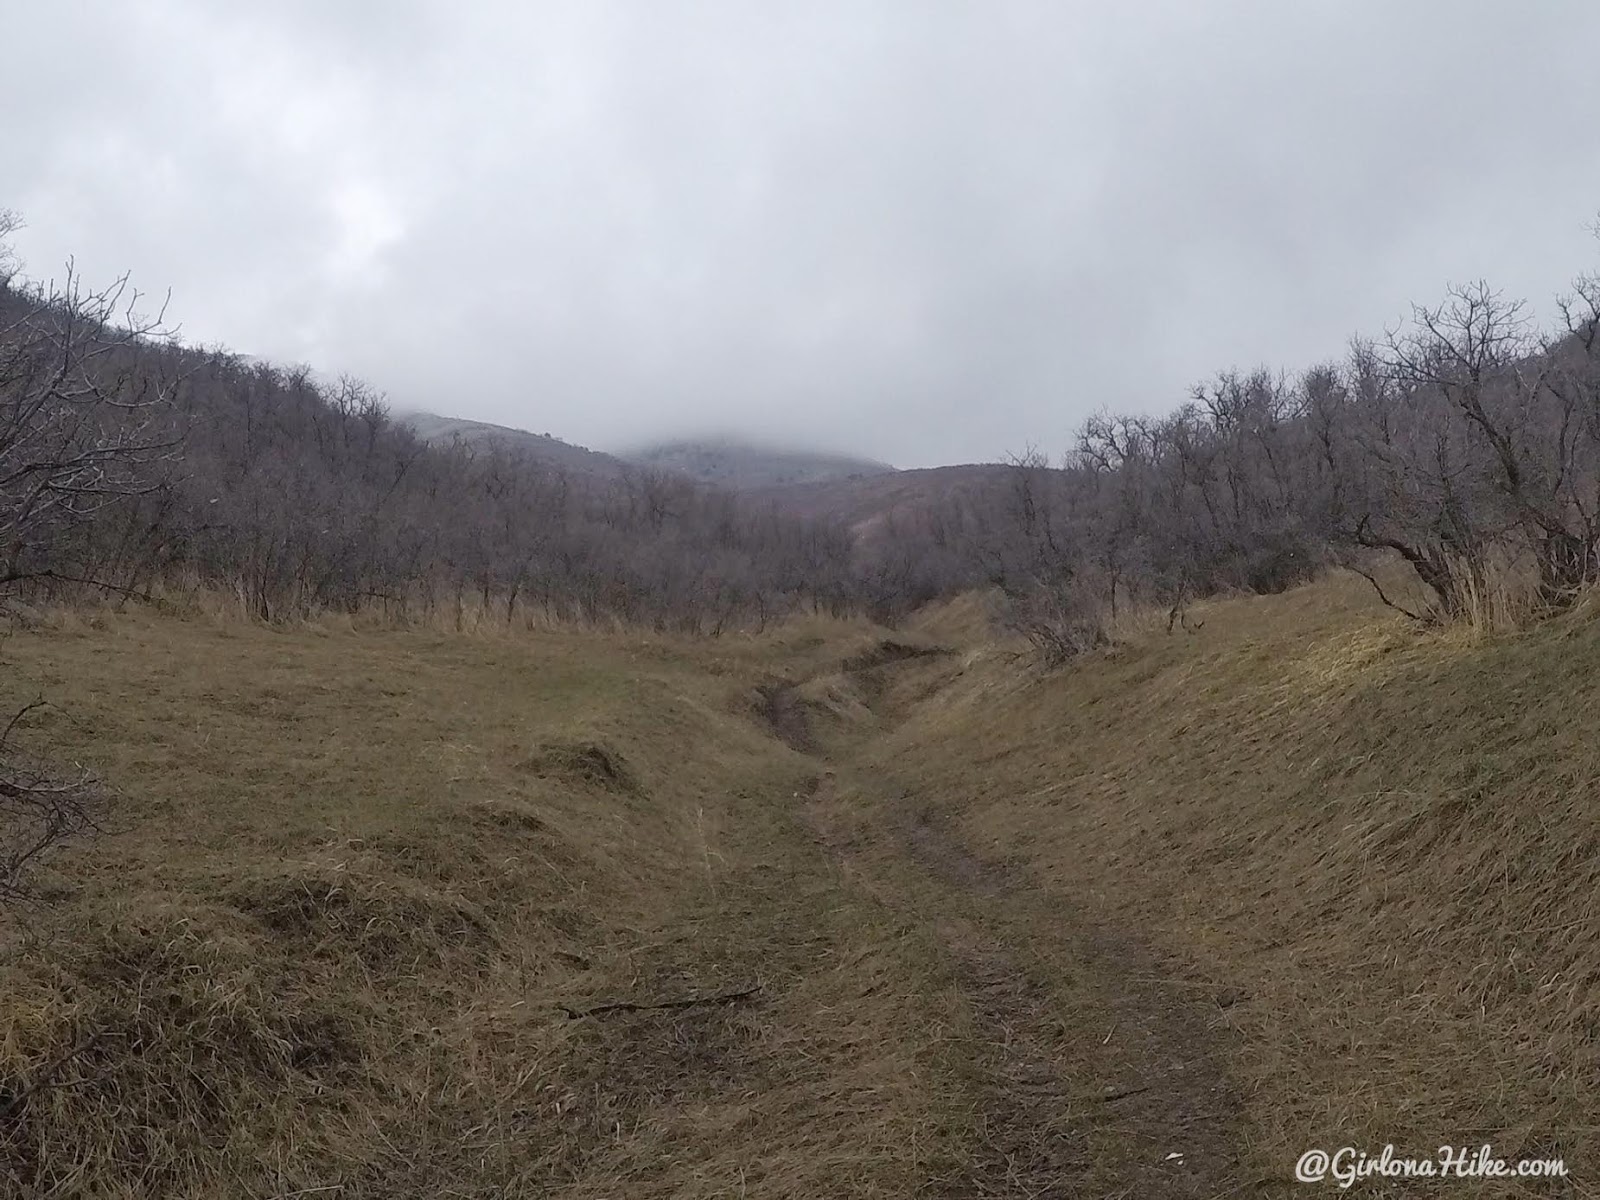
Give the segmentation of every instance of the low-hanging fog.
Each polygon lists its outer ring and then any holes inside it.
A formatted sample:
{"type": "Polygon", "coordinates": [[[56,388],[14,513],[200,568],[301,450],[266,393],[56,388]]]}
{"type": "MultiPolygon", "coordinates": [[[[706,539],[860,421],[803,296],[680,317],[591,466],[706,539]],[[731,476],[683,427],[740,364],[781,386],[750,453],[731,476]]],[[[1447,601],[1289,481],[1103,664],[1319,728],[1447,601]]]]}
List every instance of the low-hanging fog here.
{"type": "Polygon", "coordinates": [[[1528,6],[1381,0],[1113,4],[891,0],[788,3],[289,3],[248,7],[172,1],[11,6],[0,22],[8,52],[0,99],[8,116],[0,201],[27,220],[16,246],[31,276],[59,275],[69,255],[91,281],[130,271],[144,290],[171,293],[186,339],[368,378],[396,404],[539,430],[604,450],[708,430],[851,451],[906,466],[996,458],[1032,442],[1054,451],[1097,408],[1164,410],[1216,367],[1310,363],[1393,321],[1452,281],[1483,276],[1542,305],[1599,255],[1588,228],[1600,203],[1593,114],[1600,99],[1600,8],[1570,0],[1528,6]]]}

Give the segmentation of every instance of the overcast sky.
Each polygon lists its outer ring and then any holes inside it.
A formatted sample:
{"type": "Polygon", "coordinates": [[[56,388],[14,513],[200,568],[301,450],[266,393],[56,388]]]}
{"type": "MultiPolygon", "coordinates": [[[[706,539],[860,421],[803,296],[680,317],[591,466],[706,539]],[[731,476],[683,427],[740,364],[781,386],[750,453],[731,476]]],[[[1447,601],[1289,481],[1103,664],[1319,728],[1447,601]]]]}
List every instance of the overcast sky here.
{"type": "Polygon", "coordinates": [[[860,452],[905,466],[997,458],[1030,442],[1059,451],[1082,416],[1102,407],[1161,411],[1219,366],[1305,365],[1386,324],[1451,281],[1483,276],[1543,304],[1600,255],[1589,229],[1600,206],[1600,6],[1584,0],[1147,0],[1138,4],[1057,0],[623,0],[222,4],[200,0],[0,0],[1,203],[28,221],[17,246],[31,276],[55,275],[69,254],[91,280],[130,270],[146,290],[171,290],[185,339],[370,378],[395,404],[529,428],[607,450],[675,434],[726,431],[860,452]]]}

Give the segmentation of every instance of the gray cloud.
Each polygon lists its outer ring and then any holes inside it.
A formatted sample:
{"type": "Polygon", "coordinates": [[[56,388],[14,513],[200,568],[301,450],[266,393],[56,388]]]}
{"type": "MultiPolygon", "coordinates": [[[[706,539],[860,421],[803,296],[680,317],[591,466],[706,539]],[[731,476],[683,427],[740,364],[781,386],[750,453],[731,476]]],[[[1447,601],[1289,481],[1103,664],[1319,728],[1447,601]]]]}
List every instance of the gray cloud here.
{"type": "Polygon", "coordinates": [[[169,287],[189,339],[366,376],[404,405],[529,427],[606,448],[677,432],[723,429],[855,450],[906,465],[996,457],[1031,440],[1058,449],[1084,414],[1103,406],[1161,410],[1217,366],[1304,363],[1337,353],[1351,333],[1376,331],[1451,280],[1484,275],[1541,303],[1600,255],[1585,227],[1600,206],[1598,8],[1573,0],[1524,5],[1390,0],[1167,0],[1139,5],[964,0],[486,3],[113,4],[108,0],[8,12],[0,200],[29,221],[18,245],[33,275],[53,273],[69,253],[95,279],[129,269],[147,290],[169,287]]]}

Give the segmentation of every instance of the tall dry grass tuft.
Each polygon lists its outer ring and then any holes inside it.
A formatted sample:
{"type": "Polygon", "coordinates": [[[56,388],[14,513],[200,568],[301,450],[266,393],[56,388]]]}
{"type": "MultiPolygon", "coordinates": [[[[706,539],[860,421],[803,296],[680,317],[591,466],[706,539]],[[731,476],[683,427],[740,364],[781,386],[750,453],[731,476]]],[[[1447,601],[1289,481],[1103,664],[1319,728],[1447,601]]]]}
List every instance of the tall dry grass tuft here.
{"type": "Polygon", "coordinates": [[[1463,632],[1471,642],[1528,628],[1549,611],[1541,596],[1537,569],[1531,561],[1507,551],[1500,550],[1475,562],[1459,555],[1448,556],[1446,562],[1449,579],[1459,606],[1455,612],[1447,611],[1435,597],[1429,612],[1437,623],[1463,632]]]}
{"type": "Polygon", "coordinates": [[[1397,558],[1379,557],[1365,564],[1349,562],[1346,569],[1365,579],[1377,598],[1390,609],[1401,613],[1422,626],[1438,629],[1474,644],[1491,637],[1526,630],[1570,605],[1564,602],[1554,608],[1542,588],[1537,564],[1532,555],[1498,546],[1480,557],[1453,553],[1443,558],[1444,576],[1439,589],[1425,585],[1397,558]]]}

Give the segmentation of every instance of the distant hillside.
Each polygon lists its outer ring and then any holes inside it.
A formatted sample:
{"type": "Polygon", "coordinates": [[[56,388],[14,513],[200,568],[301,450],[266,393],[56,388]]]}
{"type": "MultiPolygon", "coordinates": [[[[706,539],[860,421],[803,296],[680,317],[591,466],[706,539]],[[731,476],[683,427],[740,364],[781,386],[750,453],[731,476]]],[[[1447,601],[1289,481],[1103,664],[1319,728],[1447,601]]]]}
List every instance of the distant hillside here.
{"type": "Polygon", "coordinates": [[[896,469],[882,462],[845,455],[781,449],[719,439],[680,441],[660,444],[626,456],[628,460],[642,466],[684,475],[706,484],[743,491],[786,485],[809,484],[889,475],[896,469]]]}
{"type": "Polygon", "coordinates": [[[911,518],[953,502],[978,511],[993,510],[1001,493],[1012,485],[1010,468],[996,464],[968,464],[902,471],[879,461],[839,454],[778,449],[725,439],[686,440],[664,443],[621,457],[590,450],[550,436],[493,424],[423,412],[396,413],[394,417],[429,442],[500,440],[559,467],[599,477],[615,477],[633,466],[689,478],[701,484],[770,500],[795,517],[835,519],[848,526],[860,541],[871,543],[896,515],[911,518]]]}
{"type": "Polygon", "coordinates": [[[1013,485],[1014,468],[998,464],[966,464],[751,489],[755,495],[771,500],[793,515],[843,521],[859,539],[870,540],[895,514],[911,515],[955,502],[980,511],[992,510],[1013,485]]]}
{"type": "Polygon", "coordinates": [[[514,428],[423,412],[396,412],[393,419],[408,426],[422,439],[431,443],[447,443],[458,438],[464,442],[497,441],[527,452],[540,459],[564,470],[602,476],[613,476],[623,473],[626,465],[618,458],[566,442],[547,434],[537,434],[514,428]]]}
{"type": "Polygon", "coordinates": [[[683,477],[703,485],[768,501],[795,517],[834,520],[846,525],[860,544],[878,544],[896,517],[916,522],[919,517],[954,506],[976,512],[993,513],[1003,506],[1013,484],[1012,468],[998,464],[965,464],[902,471],[882,462],[841,454],[778,449],[725,439],[686,440],[664,443],[621,457],[590,450],[550,436],[497,425],[422,412],[398,413],[394,417],[429,442],[498,440],[532,453],[542,461],[596,478],[613,478],[634,467],[683,477]]]}

